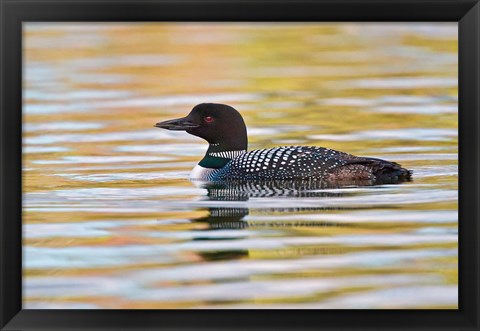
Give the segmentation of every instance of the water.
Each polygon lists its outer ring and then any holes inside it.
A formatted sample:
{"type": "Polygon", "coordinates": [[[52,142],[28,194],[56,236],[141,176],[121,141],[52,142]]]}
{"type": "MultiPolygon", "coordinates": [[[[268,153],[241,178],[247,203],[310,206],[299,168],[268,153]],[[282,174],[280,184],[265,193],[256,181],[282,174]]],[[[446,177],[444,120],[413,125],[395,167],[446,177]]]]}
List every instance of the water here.
{"type": "Polygon", "coordinates": [[[24,122],[24,214],[24,308],[328,308],[458,308],[458,260],[457,24],[96,24],[49,24],[29,23],[25,25],[24,122]],[[199,102],[220,102],[232,105],[242,113],[248,126],[250,150],[281,145],[318,145],[357,154],[396,161],[414,171],[414,181],[398,185],[319,187],[284,183],[205,188],[188,181],[188,174],[207,149],[204,141],[183,132],[172,132],[153,128],[153,123],[185,115],[199,102]]]}

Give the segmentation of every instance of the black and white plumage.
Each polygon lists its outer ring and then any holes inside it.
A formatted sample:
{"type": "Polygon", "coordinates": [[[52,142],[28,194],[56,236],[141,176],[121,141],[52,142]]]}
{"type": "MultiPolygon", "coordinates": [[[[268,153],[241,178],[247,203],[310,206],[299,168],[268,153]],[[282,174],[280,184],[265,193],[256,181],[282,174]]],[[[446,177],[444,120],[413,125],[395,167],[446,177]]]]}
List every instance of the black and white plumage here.
{"type": "Polygon", "coordinates": [[[156,127],[172,130],[182,130],[205,139],[210,144],[205,156],[193,170],[190,178],[195,180],[212,181],[249,180],[309,180],[333,182],[349,181],[392,182],[402,181],[410,179],[411,172],[396,163],[374,158],[360,157],[326,148],[311,146],[284,146],[267,149],[260,149],[247,152],[248,137],[246,127],[242,117],[235,109],[229,106],[220,104],[201,104],[194,107],[187,117],[156,123],[156,127]]]}

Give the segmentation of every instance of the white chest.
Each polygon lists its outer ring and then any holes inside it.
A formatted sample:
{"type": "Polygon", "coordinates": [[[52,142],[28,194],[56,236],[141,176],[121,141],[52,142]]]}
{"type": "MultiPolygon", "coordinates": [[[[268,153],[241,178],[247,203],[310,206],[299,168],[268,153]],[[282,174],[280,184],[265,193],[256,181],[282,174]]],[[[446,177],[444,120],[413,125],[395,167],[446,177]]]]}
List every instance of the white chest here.
{"type": "Polygon", "coordinates": [[[210,175],[217,170],[215,169],[205,168],[197,164],[192,170],[190,174],[190,179],[193,180],[208,180],[210,175]]]}

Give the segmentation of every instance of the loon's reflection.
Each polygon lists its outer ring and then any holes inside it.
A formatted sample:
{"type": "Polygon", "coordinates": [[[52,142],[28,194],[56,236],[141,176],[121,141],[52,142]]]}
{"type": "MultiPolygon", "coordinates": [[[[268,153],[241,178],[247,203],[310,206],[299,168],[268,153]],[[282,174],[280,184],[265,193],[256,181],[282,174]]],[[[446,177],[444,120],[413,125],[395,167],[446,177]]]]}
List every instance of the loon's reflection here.
{"type": "Polygon", "coordinates": [[[208,224],[208,229],[212,230],[217,229],[240,229],[248,227],[248,223],[242,220],[249,214],[249,208],[231,208],[223,207],[221,208],[209,208],[208,210],[209,214],[204,217],[194,219],[191,221],[198,223],[203,223],[208,224]]]}
{"type": "MultiPolygon", "coordinates": [[[[317,181],[230,181],[228,182],[203,182],[200,186],[208,190],[206,196],[209,201],[247,201],[251,198],[307,198],[330,197],[341,197],[351,193],[347,191],[327,190],[358,186],[375,185],[369,181],[355,182],[329,183],[317,181]]],[[[224,207],[217,206],[208,208],[209,213],[207,216],[191,220],[195,222],[207,223],[209,229],[239,229],[248,227],[248,223],[243,220],[249,213],[249,207],[224,207]]],[[[267,201],[265,206],[255,209],[261,212],[289,212],[293,213],[303,211],[307,211],[341,209],[350,209],[346,207],[296,207],[290,203],[286,205],[280,202],[276,205],[269,205],[267,201]]]]}
{"type": "MultiPolygon", "coordinates": [[[[239,230],[251,227],[260,228],[270,228],[316,227],[339,226],[337,222],[299,221],[289,221],[281,220],[277,222],[271,221],[264,224],[254,223],[249,223],[246,217],[250,211],[247,204],[229,204],[222,206],[226,202],[233,201],[245,202],[252,198],[265,198],[265,206],[255,208],[255,212],[266,212],[270,214],[275,212],[292,214],[307,211],[325,211],[354,209],[358,210],[360,206],[326,206],[324,205],[311,207],[311,203],[301,207],[302,198],[307,198],[311,201],[316,201],[311,198],[336,198],[358,194],[352,190],[342,190],[342,188],[379,185],[379,183],[365,181],[357,182],[328,183],[317,181],[252,181],[238,182],[231,181],[227,182],[205,182],[199,185],[207,190],[206,198],[213,203],[208,209],[208,215],[190,221],[204,224],[203,230],[199,230],[198,236],[193,240],[236,240],[235,236],[232,237],[232,233],[226,232],[224,237],[217,235],[211,237],[207,233],[212,230],[239,230]],[[205,237],[200,233],[205,230],[205,237]],[[295,200],[299,202],[300,206],[295,204],[295,200]],[[280,198],[273,201],[272,198],[280,198]],[[283,198],[293,198],[283,200],[283,198]],[[215,201],[220,202],[215,205],[215,201]]],[[[249,256],[249,250],[229,250],[205,251],[199,253],[203,260],[228,260],[245,258],[249,256]]],[[[303,254],[302,248],[296,248],[296,254],[303,254]]],[[[243,238],[244,234],[238,232],[238,239],[243,238]]],[[[307,255],[312,248],[306,247],[307,255]]]]}
{"type": "Polygon", "coordinates": [[[307,197],[318,197],[339,196],[339,193],[329,192],[324,189],[331,189],[344,188],[354,186],[371,186],[376,184],[371,181],[341,182],[331,183],[311,180],[313,181],[239,181],[217,182],[202,182],[201,187],[207,188],[209,200],[228,201],[245,201],[251,198],[284,197],[292,197],[296,198],[307,197]]]}

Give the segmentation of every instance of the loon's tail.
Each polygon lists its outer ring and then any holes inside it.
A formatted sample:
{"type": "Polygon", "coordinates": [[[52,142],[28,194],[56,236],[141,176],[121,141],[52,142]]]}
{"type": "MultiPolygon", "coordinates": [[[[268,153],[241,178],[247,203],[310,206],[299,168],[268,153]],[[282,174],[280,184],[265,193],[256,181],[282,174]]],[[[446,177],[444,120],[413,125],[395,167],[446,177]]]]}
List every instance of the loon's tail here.
{"type": "Polygon", "coordinates": [[[367,158],[363,157],[352,161],[348,163],[361,164],[370,168],[372,173],[376,178],[377,182],[385,182],[383,183],[396,182],[409,181],[412,179],[413,171],[402,167],[402,166],[397,163],[375,158],[367,158]]]}

